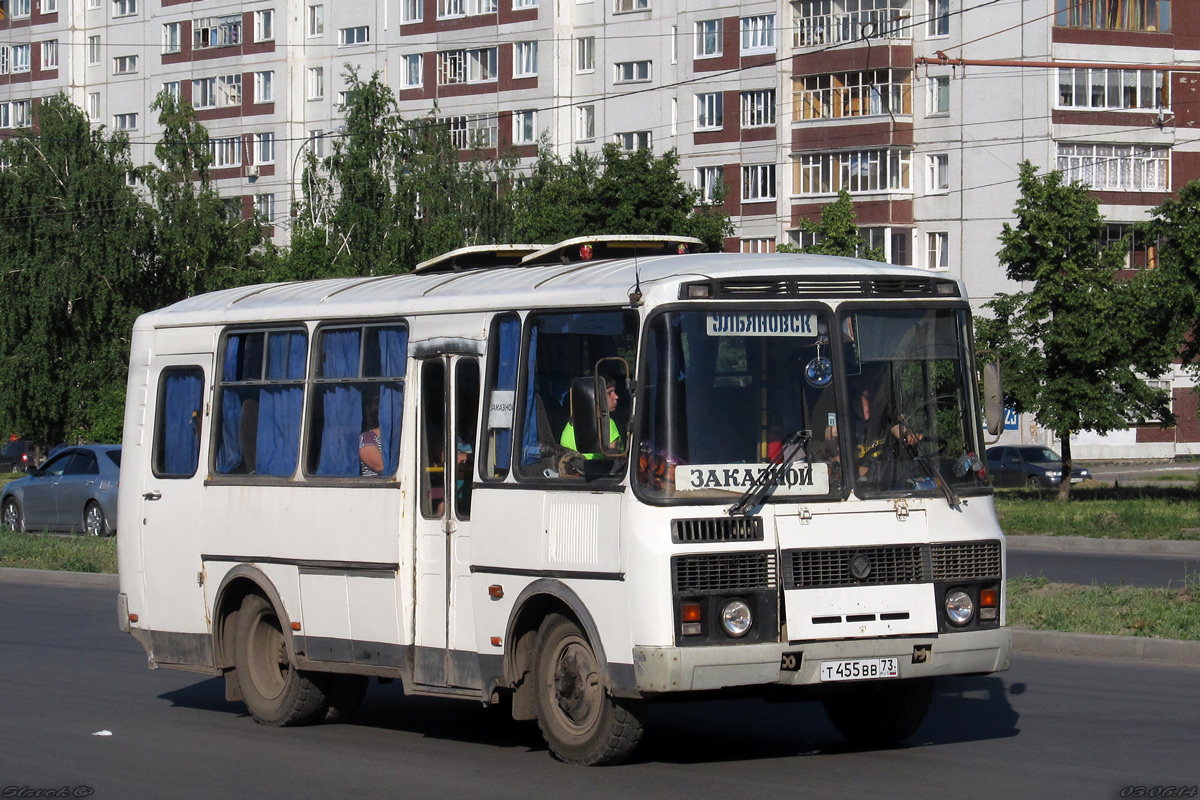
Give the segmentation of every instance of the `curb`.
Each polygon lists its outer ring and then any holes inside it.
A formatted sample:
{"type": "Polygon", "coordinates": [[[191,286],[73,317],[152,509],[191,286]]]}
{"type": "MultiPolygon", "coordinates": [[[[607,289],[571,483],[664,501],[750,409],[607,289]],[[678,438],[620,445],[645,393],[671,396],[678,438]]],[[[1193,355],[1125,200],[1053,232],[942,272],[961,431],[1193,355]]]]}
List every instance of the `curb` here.
{"type": "Polygon", "coordinates": [[[1040,552],[1063,552],[1174,557],[1200,557],[1200,541],[1152,540],[1105,539],[1087,537],[1032,535],[1014,535],[1006,537],[1009,550],[1040,552]]]}
{"type": "Polygon", "coordinates": [[[0,581],[58,586],[93,587],[109,588],[115,591],[119,584],[117,575],[106,573],[87,573],[29,569],[0,567],[0,581]]]}
{"type": "Polygon", "coordinates": [[[1013,629],[1014,650],[1023,653],[1092,657],[1128,660],[1165,665],[1195,668],[1200,668],[1200,641],[1171,640],[1141,637],[1064,633],[1052,631],[1013,629]]]}

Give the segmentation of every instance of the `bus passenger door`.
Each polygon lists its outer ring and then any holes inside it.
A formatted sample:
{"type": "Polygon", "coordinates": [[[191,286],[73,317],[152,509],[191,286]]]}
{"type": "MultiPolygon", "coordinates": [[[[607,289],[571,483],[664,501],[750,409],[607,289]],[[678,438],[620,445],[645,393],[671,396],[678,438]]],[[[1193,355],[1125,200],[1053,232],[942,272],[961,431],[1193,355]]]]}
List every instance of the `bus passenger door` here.
{"type": "Polygon", "coordinates": [[[470,590],[470,509],[480,397],[479,361],[474,356],[441,356],[420,362],[420,430],[416,527],[416,599],[414,679],[418,684],[464,688],[480,688],[470,590]]]}

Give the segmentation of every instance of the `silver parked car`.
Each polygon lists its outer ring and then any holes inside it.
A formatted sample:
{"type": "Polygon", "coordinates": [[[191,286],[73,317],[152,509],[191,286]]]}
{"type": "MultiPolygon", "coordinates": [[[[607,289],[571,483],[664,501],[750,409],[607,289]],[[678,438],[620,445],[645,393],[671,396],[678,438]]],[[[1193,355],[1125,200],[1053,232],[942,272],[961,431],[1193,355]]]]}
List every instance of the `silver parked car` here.
{"type": "Polygon", "coordinates": [[[117,528],[117,495],[121,450],[120,445],[88,445],[67,447],[56,453],[35,469],[30,468],[28,474],[5,485],[0,496],[0,519],[5,527],[17,531],[52,531],[83,532],[89,535],[113,535],[117,528]]]}

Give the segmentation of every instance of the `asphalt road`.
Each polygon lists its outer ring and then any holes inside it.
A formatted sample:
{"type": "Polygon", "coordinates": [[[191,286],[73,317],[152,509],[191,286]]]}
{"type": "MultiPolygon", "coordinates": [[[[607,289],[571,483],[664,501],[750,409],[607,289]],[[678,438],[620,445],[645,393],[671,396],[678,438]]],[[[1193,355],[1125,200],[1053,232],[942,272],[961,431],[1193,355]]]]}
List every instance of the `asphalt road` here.
{"type": "Polygon", "coordinates": [[[729,700],[655,706],[651,712],[648,732],[634,762],[611,769],[569,768],[550,759],[533,725],[514,723],[468,702],[404,697],[398,685],[372,685],[364,710],[353,724],[282,730],[260,727],[224,697],[220,680],[174,670],[147,671],[142,649],[117,629],[112,590],[0,581],[0,796],[65,788],[74,795],[102,798],[341,797],[690,798],[820,797],[824,798],[1119,797],[1124,786],[1198,786],[1200,670],[1018,654],[1011,671],[994,676],[943,680],[929,717],[908,747],[860,752],[845,745],[816,705],[729,700]]]}
{"type": "Polygon", "coordinates": [[[1200,581],[1200,558],[1121,554],[1105,554],[1066,552],[1037,552],[1021,550],[1014,546],[1014,537],[1009,537],[1010,546],[1007,555],[1008,577],[1045,577],[1051,581],[1084,584],[1125,584],[1144,587],[1181,587],[1188,583],[1196,586],[1200,581]]]}

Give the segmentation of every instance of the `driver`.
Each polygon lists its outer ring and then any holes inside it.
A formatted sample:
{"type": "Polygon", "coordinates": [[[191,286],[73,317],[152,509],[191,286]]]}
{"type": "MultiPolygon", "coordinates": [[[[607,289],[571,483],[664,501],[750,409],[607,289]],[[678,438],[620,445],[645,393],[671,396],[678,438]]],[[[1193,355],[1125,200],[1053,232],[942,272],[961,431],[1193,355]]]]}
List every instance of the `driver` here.
{"type": "MultiPolygon", "coordinates": [[[[609,417],[609,438],[611,446],[622,448],[619,430],[612,416],[617,407],[619,400],[614,379],[604,374],[603,379],[605,383],[609,417]]],[[[572,451],[580,452],[576,442],[574,420],[572,419],[566,425],[560,437],[560,445],[572,451]]],[[[599,459],[607,457],[604,453],[597,452],[582,452],[582,457],[587,460],[599,459]]]]}

